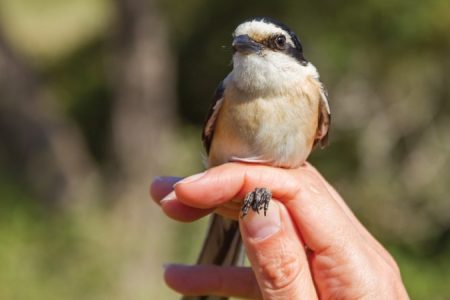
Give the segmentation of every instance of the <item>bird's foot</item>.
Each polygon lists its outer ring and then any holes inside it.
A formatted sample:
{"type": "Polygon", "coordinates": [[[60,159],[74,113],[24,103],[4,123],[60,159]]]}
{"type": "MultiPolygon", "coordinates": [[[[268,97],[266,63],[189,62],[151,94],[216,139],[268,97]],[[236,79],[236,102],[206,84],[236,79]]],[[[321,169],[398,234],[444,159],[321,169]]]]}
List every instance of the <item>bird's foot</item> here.
{"type": "Polygon", "coordinates": [[[259,214],[259,210],[263,209],[265,217],[268,209],[269,203],[272,197],[272,194],[270,190],[266,188],[255,188],[255,190],[247,194],[244,200],[244,203],[241,209],[242,213],[241,218],[245,217],[250,209],[250,208],[254,211],[259,214]]]}

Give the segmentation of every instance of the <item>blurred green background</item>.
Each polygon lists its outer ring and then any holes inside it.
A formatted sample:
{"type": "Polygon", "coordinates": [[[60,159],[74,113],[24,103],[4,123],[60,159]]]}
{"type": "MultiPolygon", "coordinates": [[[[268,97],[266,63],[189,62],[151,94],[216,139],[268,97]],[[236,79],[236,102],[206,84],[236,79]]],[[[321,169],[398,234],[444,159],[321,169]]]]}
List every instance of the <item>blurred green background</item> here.
{"type": "Polygon", "coordinates": [[[148,185],[155,174],[185,176],[201,170],[200,127],[214,88],[231,68],[230,34],[237,24],[251,16],[271,16],[283,21],[296,31],[303,43],[306,57],[316,65],[328,90],[333,116],[330,147],[315,152],[310,159],[340,192],[361,220],[398,260],[407,289],[413,299],[450,299],[450,37],[450,0],[291,1],[133,0],[0,0],[0,299],[175,299],[176,295],[163,284],[163,262],[193,262],[203,236],[206,221],[189,224],[178,224],[165,218],[149,199],[148,185]]]}

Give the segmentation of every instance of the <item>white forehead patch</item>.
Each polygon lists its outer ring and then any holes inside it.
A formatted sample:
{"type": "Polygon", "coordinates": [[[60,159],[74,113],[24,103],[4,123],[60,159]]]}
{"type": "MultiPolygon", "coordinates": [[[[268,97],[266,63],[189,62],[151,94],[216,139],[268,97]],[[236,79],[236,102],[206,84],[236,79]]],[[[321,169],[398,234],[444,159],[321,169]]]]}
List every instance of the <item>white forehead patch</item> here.
{"type": "Polygon", "coordinates": [[[233,34],[235,36],[243,35],[247,35],[252,38],[253,37],[258,37],[262,38],[271,36],[279,34],[283,34],[286,38],[286,42],[290,44],[291,46],[296,47],[292,40],[288,32],[277,26],[271,23],[267,23],[263,21],[257,20],[253,20],[241,24],[236,28],[233,34]]]}

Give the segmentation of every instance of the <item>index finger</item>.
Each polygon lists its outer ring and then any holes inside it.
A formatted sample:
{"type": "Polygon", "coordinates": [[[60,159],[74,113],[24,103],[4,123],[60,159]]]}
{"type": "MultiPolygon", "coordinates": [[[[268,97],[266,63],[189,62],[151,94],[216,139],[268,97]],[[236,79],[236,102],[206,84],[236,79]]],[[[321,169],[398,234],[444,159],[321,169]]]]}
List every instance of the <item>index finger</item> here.
{"type": "Polygon", "coordinates": [[[193,180],[187,179],[175,185],[175,190],[178,200],[187,205],[200,208],[214,208],[235,198],[243,198],[245,194],[257,187],[265,187],[271,190],[273,197],[285,205],[292,217],[306,244],[314,251],[320,251],[331,246],[345,246],[350,239],[354,239],[358,234],[354,226],[340,206],[335,201],[319,178],[307,167],[302,167],[290,170],[265,166],[236,163],[229,163],[209,169],[201,176],[196,176],[193,180]]]}

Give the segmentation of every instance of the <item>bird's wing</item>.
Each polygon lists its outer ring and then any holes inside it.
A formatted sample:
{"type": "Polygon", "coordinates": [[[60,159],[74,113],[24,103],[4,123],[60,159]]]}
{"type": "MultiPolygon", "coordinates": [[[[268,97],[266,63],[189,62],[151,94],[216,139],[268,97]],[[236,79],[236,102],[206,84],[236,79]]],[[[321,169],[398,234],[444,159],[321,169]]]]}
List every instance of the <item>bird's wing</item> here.
{"type": "Polygon", "coordinates": [[[314,145],[319,144],[322,149],[327,145],[328,139],[329,128],[331,120],[331,115],[330,108],[328,102],[327,96],[328,96],[325,86],[321,85],[320,93],[319,110],[319,114],[318,125],[314,145]]]}
{"type": "Polygon", "coordinates": [[[208,154],[210,149],[214,133],[216,122],[217,117],[223,102],[223,95],[225,87],[223,80],[217,88],[214,94],[213,99],[212,105],[211,105],[204,123],[202,134],[202,142],[207,154],[208,154]]]}

